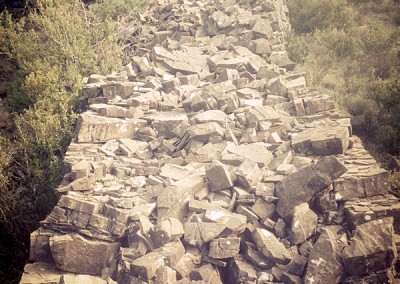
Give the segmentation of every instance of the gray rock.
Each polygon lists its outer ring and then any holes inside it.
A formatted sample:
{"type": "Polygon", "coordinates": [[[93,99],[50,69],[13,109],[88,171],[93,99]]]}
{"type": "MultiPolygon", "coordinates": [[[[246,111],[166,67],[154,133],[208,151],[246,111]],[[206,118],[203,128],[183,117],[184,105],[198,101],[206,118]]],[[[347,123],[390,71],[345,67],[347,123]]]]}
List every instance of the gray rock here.
{"type": "Polygon", "coordinates": [[[321,159],[317,162],[315,166],[309,166],[301,169],[294,173],[287,176],[286,178],[276,185],[275,195],[279,198],[277,205],[277,211],[282,218],[287,222],[290,222],[295,207],[303,203],[308,203],[316,194],[329,186],[334,180],[348,170],[333,156],[329,156],[321,159]]]}
{"type": "Polygon", "coordinates": [[[223,259],[237,256],[239,252],[240,242],[240,238],[232,236],[230,237],[222,238],[218,238],[211,241],[210,244],[209,253],[209,257],[217,259],[223,259]]]}
{"type": "Polygon", "coordinates": [[[258,248],[268,260],[281,264],[288,264],[293,257],[289,251],[285,247],[275,236],[274,234],[264,229],[256,228],[252,233],[253,239],[258,248]]]}
{"type": "Polygon", "coordinates": [[[97,143],[106,141],[111,139],[124,138],[133,138],[140,128],[146,126],[146,121],[139,119],[126,119],[110,118],[99,116],[87,112],[82,114],[81,114],[77,121],[76,128],[76,142],[81,143],[97,143]]]}
{"type": "Polygon", "coordinates": [[[120,243],[113,243],[96,240],[91,240],[83,237],[77,234],[68,234],[64,235],[51,237],[49,243],[52,256],[57,267],[62,270],[79,274],[102,275],[103,269],[111,269],[116,262],[116,258],[120,247],[120,243]]]}
{"type": "Polygon", "coordinates": [[[325,283],[328,279],[334,283],[340,283],[342,279],[344,274],[343,267],[341,263],[340,253],[339,248],[336,241],[336,237],[332,231],[325,229],[319,237],[317,241],[311,250],[308,261],[308,265],[305,277],[304,278],[304,283],[325,283]]]}
{"type": "Polygon", "coordinates": [[[227,167],[221,163],[217,161],[216,160],[213,164],[206,168],[206,177],[209,183],[210,189],[212,191],[216,191],[232,187],[233,185],[232,178],[231,180],[231,175],[227,167]]]}
{"type": "Polygon", "coordinates": [[[318,217],[309,207],[308,203],[302,203],[294,208],[291,227],[290,236],[290,240],[293,245],[301,244],[303,242],[314,234],[316,229],[318,217]]]}
{"type": "Polygon", "coordinates": [[[344,248],[342,255],[343,260],[346,270],[349,275],[364,275],[386,269],[392,267],[397,260],[397,252],[394,240],[393,218],[389,217],[373,221],[359,225],[355,230],[349,246],[344,248]]]}

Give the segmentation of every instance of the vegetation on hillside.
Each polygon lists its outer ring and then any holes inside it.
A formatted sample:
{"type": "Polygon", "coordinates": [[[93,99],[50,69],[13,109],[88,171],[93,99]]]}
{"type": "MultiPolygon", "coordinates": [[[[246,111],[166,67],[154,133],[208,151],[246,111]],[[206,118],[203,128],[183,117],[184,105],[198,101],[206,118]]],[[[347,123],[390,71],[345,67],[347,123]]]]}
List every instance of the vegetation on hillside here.
{"type": "MultiPolygon", "coordinates": [[[[74,111],[81,91],[83,78],[91,73],[107,73],[121,65],[124,37],[129,36],[127,26],[135,11],[145,8],[147,0],[103,0],[83,2],[79,0],[41,0],[35,1],[18,1],[26,4],[24,12],[15,17],[5,9],[0,15],[0,91],[2,96],[0,106],[0,283],[18,283],[21,270],[27,259],[30,232],[38,227],[38,223],[49,213],[57,199],[53,189],[60,183],[63,156],[72,137],[76,115],[74,111]]],[[[0,5],[4,7],[7,1],[1,1],[0,5]]]]}
{"type": "Polygon", "coordinates": [[[354,131],[362,137],[368,149],[380,160],[384,161],[387,154],[400,156],[400,26],[400,0],[288,0],[291,21],[293,32],[290,36],[288,50],[290,57],[298,63],[298,68],[306,72],[308,83],[315,87],[331,94],[340,106],[349,112],[353,117],[354,131]]]}

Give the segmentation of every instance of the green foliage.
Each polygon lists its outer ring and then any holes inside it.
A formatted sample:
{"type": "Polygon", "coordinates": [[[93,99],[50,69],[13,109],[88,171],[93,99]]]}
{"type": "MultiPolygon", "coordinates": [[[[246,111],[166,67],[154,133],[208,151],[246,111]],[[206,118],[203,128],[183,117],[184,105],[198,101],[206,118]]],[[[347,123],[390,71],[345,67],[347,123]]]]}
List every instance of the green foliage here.
{"type": "Polygon", "coordinates": [[[347,5],[347,0],[288,0],[288,6],[291,14],[290,15],[292,26],[296,33],[302,34],[305,33],[311,33],[317,30],[336,28],[340,29],[345,27],[350,17],[350,11],[347,5]]]}
{"type": "Polygon", "coordinates": [[[400,57],[398,51],[398,44],[400,40],[400,32],[398,15],[392,11],[400,11],[400,1],[391,0],[343,1],[316,1],[289,0],[290,15],[293,28],[295,32],[289,36],[288,52],[290,57],[298,63],[298,68],[306,72],[308,81],[313,87],[321,88],[335,96],[341,106],[345,108],[351,115],[363,117],[362,134],[365,142],[369,143],[376,153],[400,154],[399,84],[400,66],[400,57]]]}

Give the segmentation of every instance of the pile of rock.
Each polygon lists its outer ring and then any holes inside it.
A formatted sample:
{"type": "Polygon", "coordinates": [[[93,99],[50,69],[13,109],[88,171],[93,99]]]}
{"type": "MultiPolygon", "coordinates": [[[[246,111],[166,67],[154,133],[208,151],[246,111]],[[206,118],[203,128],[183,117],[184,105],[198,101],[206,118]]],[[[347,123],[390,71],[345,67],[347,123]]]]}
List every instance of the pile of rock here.
{"type": "Polygon", "coordinates": [[[304,283],[392,283],[396,277],[397,251],[400,246],[400,205],[397,198],[389,194],[386,173],[364,149],[359,139],[352,135],[349,119],[339,116],[330,97],[307,89],[304,74],[293,72],[294,64],[290,61],[284,48],[284,35],[290,28],[287,18],[287,8],[283,0],[251,1],[232,0],[200,1],[161,2],[140,18],[144,23],[132,62],[121,72],[107,76],[91,75],[84,89],[89,110],[80,115],[76,127],[76,141],[70,145],[65,160],[63,183],[57,189],[62,195],[51,213],[31,236],[31,264],[27,264],[21,283],[304,283]]]}

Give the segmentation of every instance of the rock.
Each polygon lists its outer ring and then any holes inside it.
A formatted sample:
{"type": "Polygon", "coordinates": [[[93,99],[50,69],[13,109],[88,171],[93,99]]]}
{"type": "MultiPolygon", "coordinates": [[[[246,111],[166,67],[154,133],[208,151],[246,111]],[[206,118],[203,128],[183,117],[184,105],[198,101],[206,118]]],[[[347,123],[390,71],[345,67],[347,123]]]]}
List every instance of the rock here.
{"type": "Polygon", "coordinates": [[[261,171],[257,163],[249,160],[246,160],[237,168],[236,175],[238,183],[243,186],[243,187],[248,189],[251,187],[256,185],[261,179],[262,172],[261,171]]]}
{"type": "Polygon", "coordinates": [[[130,266],[130,269],[133,274],[146,281],[151,279],[156,276],[157,272],[162,266],[166,265],[172,269],[179,261],[184,254],[185,253],[185,249],[182,244],[179,240],[172,242],[168,243],[161,247],[133,261],[130,266]]]}
{"type": "Polygon", "coordinates": [[[225,151],[229,153],[234,154],[245,159],[249,159],[251,161],[255,162],[261,167],[267,166],[272,160],[273,158],[272,153],[268,150],[267,146],[261,143],[251,143],[253,144],[241,145],[237,146],[233,145],[228,145],[228,146],[225,151]]]}
{"type": "Polygon", "coordinates": [[[222,284],[221,278],[217,268],[210,264],[206,264],[194,270],[190,273],[190,277],[193,282],[198,281],[202,281],[203,279],[203,282],[208,283],[222,284]]]}
{"type": "Polygon", "coordinates": [[[185,253],[179,261],[174,268],[176,270],[177,274],[180,278],[184,278],[188,277],[191,271],[195,268],[198,263],[200,263],[200,258],[195,256],[190,253],[185,253]]]}
{"type": "Polygon", "coordinates": [[[102,279],[99,277],[92,276],[88,275],[76,275],[66,274],[61,277],[60,280],[59,284],[77,284],[81,283],[96,284],[108,284],[108,282],[107,281],[102,279]]]}
{"type": "Polygon", "coordinates": [[[304,273],[307,266],[307,262],[308,260],[305,256],[299,255],[295,255],[291,261],[286,267],[287,268],[289,273],[302,277],[304,273]]]}
{"type": "Polygon", "coordinates": [[[236,237],[228,237],[224,238],[219,238],[215,239],[210,242],[209,254],[209,257],[218,259],[222,259],[231,257],[235,257],[239,252],[240,242],[240,238],[236,237]]]}
{"type": "Polygon", "coordinates": [[[214,136],[218,136],[222,137],[224,136],[224,132],[222,128],[218,123],[214,122],[206,122],[208,123],[199,124],[190,126],[188,129],[191,139],[194,139],[207,143],[210,137],[214,136]]]}
{"type": "Polygon", "coordinates": [[[136,132],[142,127],[146,126],[146,121],[139,119],[127,119],[127,120],[115,118],[108,118],[88,113],[84,113],[80,115],[77,121],[76,128],[76,142],[81,143],[97,143],[106,141],[111,139],[124,138],[133,138],[136,132]]]}
{"type": "Polygon", "coordinates": [[[220,236],[227,226],[222,223],[216,223],[204,222],[200,223],[192,222],[188,222],[184,224],[185,235],[184,233],[184,240],[191,245],[195,245],[200,246],[220,236]]]}
{"type": "Polygon", "coordinates": [[[215,122],[219,124],[223,127],[224,127],[227,119],[227,115],[223,112],[219,110],[209,110],[198,114],[193,117],[193,120],[198,124],[200,124],[210,122],[215,122]]]}
{"type": "Polygon", "coordinates": [[[380,219],[384,217],[394,217],[394,228],[396,233],[400,233],[400,206],[399,199],[392,195],[384,195],[382,196],[377,196],[364,199],[361,200],[357,199],[352,200],[345,203],[344,209],[349,226],[353,231],[358,226],[364,223],[371,221],[380,219]]]}
{"type": "Polygon", "coordinates": [[[264,229],[256,228],[252,233],[253,239],[258,248],[268,260],[281,264],[288,264],[293,257],[290,253],[280,241],[276,238],[274,234],[264,229]]]}
{"type": "Polygon", "coordinates": [[[308,203],[302,203],[294,208],[291,227],[290,240],[293,245],[301,244],[303,242],[314,234],[316,229],[318,217],[313,211],[309,209],[308,203]]]}
{"type": "Polygon", "coordinates": [[[149,122],[159,138],[161,136],[166,139],[170,139],[176,136],[173,130],[179,126],[184,126],[188,127],[188,118],[186,114],[175,112],[170,113],[153,115],[145,117],[149,122]]]}
{"type": "Polygon", "coordinates": [[[319,283],[324,282],[328,279],[334,283],[340,283],[344,274],[343,267],[341,263],[340,253],[339,248],[336,241],[336,237],[333,232],[326,228],[319,237],[317,241],[311,250],[308,261],[308,265],[305,277],[304,278],[304,283],[319,283]]]}
{"type": "Polygon", "coordinates": [[[89,240],[77,234],[68,234],[64,235],[50,237],[50,249],[57,268],[67,271],[79,274],[102,275],[103,269],[111,269],[115,265],[117,253],[118,253],[120,245],[119,243],[112,243],[96,240],[89,240]]]}
{"type": "Polygon", "coordinates": [[[176,278],[176,271],[171,268],[167,266],[161,266],[157,271],[155,282],[157,284],[173,284],[177,283],[176,278]]]}
{"type": "Polygon", "coordinates": [[[349,246],[345,247],[342,253],[343,262],[349,275],[366,275],[372,272],[376,272],[392,267],[397,260],[397,252],[394,240],[393,217],[373,221],[359,225],[355,230],[349,246]]]}
{"type": "Polygon", "coordinates": [[[241,215],[229,212],[230,211],[220,210],[207,210],[205,213],[204,217],[207,221],[216,223],[223,224],[226,226],[226,230],[223,232],[229,235],[230,234],[236,235],[241,233],[244,231],[247,221],[247,220],[246,216],[241,215]]]}
{"type": "Polygon", "coordinates": [[[182,237],[185,232],[182,223],[177,219],[173,218],[169,218],[156,225],[150,233],[152,240],[156,247],[159,247],[165,244],[174,240],[176,240],[182,237]]]}
{"type": "Polygon", "coordinates": [[[387,179],[388,173],[383,169],[375,169],[377,170],[372,170],[367,173],[360,176],[351,176],[345,177],[335,180],[334,185],[335,200],[349,200],[359,198],[372,197],[372,196],[388,194],[389,190],[389,185],[387,179]]]}
{"type": "Polygon", "coordinates": [[[233,185],[230,172],[229,172],[227,167],[221,163],[217,161],[213,163],[213,164],[206,168],[206,177],[209,183],[210,190],[212,191],[216,191],[232,187],[233,185]]]}
{"type": "Polygon", "coordinates": [[[334,156],[329,156],[321,159],[317,162],[315,166],[309,166],[301,169],[294,173],[287,176],[286,178],[276,185],[276,189],[275,191],[276,195],[279,199],[277,205],[277,211],[279,214],[285,221],[290,222],[293,214],[294,208],[302,203],[308,203],[319,192],[326,188],[337,178],[347,170],[334,156]]]}
{"type": "Polygon", "coordinates": [[[349,132],[347,127],[338,126],[334,127],[333,126],[329,127],[318,127],[306,130],[292,137],[292,146],[293,150],[297,153],[303,153],[307,155],[321,155],[325,156],[330,155],[343,154],[349,145],[349,132]]]}

